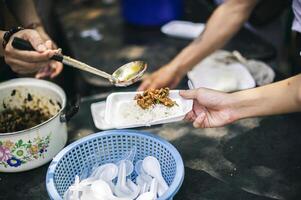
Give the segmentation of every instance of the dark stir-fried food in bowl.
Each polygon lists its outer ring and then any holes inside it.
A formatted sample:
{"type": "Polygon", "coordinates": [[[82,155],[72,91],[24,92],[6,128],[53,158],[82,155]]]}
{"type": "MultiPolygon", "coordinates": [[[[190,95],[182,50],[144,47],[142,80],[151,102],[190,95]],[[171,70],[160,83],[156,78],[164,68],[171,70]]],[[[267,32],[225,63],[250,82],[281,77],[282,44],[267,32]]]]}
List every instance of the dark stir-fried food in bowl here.
{"type": "Polygon", "coordinates": [[[52,116],[47,110],[43,110],[40,108],[35,108],[35,109],[24,106],[25,107],[17,108],[8,108],[1,112],[0,113],[0,133],[6,133],[19,131],[31,128],[46,121],[52,117],[52,116]]]}

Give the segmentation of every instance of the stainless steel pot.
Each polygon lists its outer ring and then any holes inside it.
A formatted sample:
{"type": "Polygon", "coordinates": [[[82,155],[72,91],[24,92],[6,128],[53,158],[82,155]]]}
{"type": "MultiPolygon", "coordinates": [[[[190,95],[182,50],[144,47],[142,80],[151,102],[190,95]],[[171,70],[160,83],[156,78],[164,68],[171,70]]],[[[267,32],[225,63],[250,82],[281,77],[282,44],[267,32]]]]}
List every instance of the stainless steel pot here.
{"type": "Polygon", "coordinates": [[[42,109],[47,109],[53,116],[46,121],[38,125],[28,129],[15,132],[5,133],[0,133],[0,172],[17,172],[29,170],[40,166],[50,161],[65,145],[67,141],[67,130],[66,121],[78,111],[78,106],[74,107],[70,112],[66,112],[66,96],[63,90],[55,84],[47,81],[30,78],[18,78],[0,84],[0,112],[8,108],[20,108],[25,105],[28,107],[38,107],[42,109]]]}

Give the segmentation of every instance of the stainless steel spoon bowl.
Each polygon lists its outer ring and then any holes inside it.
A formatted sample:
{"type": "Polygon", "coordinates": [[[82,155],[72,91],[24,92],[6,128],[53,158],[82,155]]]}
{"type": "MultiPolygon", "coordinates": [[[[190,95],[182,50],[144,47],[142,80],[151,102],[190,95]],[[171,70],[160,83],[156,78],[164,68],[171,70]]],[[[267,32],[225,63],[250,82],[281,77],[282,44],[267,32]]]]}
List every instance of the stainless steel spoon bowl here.
{"type": "Polygon", "coordinates": [[[141,61],[134,61],[124,65],[119,68],[111,75],[112,79],[112,81],[111,81],[114,85],[122,87],[123,86],[127,86],[132,84],[139,80],[140,80],[144,73],[147,68],[147,64],[145,62],[141,61]]]}

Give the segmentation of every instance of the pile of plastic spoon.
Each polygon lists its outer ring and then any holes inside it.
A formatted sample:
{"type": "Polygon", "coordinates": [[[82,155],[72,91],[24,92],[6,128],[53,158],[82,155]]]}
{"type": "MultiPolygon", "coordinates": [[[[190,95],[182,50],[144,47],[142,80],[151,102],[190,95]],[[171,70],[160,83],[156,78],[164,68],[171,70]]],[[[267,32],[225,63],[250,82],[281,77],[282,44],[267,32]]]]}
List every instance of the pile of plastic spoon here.
{"type": "Polygon", "coordinates": [[[70,186],[64,195],[64,200],[154,200],[163,195],[168,190],[168,186],[162,175],[159,161],[154,156],[150,156],[136,162],[135,167],[133,165],[133,161],[137,150],[134,148],[122,159],[115,163],[109,163],[98,166],[94,166],[89,176],[87,176],[87,169],[83,170],[84,175],[76,176],[75,179],[74,184],[70,186]],[[134,167],[137,175],[136,179],[132,181],[131,176],[134,171],[134,167]]]}

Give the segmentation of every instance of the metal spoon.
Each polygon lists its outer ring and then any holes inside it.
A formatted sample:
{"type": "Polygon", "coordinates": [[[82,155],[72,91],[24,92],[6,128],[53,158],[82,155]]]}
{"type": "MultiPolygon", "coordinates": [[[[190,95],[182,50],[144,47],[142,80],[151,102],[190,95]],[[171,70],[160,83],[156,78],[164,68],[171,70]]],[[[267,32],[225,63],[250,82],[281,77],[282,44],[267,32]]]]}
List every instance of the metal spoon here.
{"type": "MultiPolygon", "coordinates": [[[[86,64],[70,57],[60,54],[56,54],[50,59],[55,60],[67,65],[87,72],[100,76],[107,79],[113,84],[116,86],[121,87],[129,86],[130,85],[141,79],[141,78],[145,71],[147,67],[146,63],[142,61],[134,61],[126,64],[118,68],[112,75],[100,70],[86,64]]],[[[35,51],[30,42],[17,37],[14,37],[12,44],[13,47],[20,50],[24,50],[35,51]]]]}

